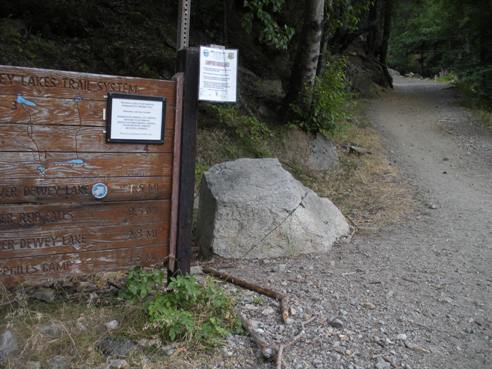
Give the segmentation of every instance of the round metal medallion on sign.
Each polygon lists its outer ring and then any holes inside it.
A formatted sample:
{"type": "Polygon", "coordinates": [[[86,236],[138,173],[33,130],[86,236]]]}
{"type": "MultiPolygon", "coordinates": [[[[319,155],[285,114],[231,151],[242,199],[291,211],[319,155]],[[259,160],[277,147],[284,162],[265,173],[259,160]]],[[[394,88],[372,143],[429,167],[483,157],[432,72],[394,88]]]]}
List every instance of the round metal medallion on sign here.
{"type": "Polygon", "coordinates": [[[108,188],[106,184],[102,183],[97,183],[93,185],[92,190],[92,195],[97,199],[102,199],[106,197],[108,193],[108,188]]]}

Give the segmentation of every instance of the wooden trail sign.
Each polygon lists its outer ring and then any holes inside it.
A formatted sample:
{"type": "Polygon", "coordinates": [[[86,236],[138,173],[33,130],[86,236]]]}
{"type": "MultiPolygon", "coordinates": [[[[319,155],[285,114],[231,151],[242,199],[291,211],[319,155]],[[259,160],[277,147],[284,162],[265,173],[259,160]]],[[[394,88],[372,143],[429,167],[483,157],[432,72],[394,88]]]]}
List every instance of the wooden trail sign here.
{"type": "MultiPolygon", "coordinates": [[[[138,265],[144,266],[162,264],[170,258],[174,270],[174,257],[180,223],[179,212],[181,155],[182,73],[170,81],[88,74],[5,66],[0,66],[0,282],[9,285],[27,280],[40,281],[64,276],[125,269],[138,265]],[[108,143],[106,111],[108,94],[113,94],[154,97],[163,102],[163,144],[147,144],[139,142],[108,143]]],[[[125,111],[132,120],[134,112],[125,111]]]]}

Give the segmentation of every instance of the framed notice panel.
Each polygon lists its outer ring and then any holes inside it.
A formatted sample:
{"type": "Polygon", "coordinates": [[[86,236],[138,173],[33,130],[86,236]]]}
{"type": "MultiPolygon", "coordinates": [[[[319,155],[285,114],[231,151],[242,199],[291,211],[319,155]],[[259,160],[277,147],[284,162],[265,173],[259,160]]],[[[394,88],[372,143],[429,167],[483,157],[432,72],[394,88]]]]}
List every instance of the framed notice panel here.
{"type": "Polygon", "coordinates": [[[203,101],[220,102],[236,102],[237,98],[237,78],[238,50],[226,49],[211,47],[202,47],[200,49],[199,85],[199,100],[203,101]]]}
{"type": "Polygon", "coordinates": [[[123,143],[164,144],[164,126],[165,119],[166,101],[164,97],[143,96],[114,93],[108,94],[107,111],[107,143],[123,143]]]}

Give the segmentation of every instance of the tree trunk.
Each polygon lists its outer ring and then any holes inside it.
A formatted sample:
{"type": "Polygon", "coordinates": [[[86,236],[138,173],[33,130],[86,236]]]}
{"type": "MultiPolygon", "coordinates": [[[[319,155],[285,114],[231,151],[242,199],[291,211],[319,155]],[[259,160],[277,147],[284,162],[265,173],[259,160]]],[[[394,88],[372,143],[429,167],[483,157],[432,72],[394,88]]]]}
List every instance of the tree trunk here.
{"type": "MultiPolygon", "coordinates": [[[[485,67],[492,67],[492,28],[490,25],[490,21],[489,16],[492,12],[492,0],[482,0],[480,5],[479,36],[480,43],[479,48],[480,66],[485,67]]],[[[489,70],[482,73],[480,77],[480,88],[482,96],[489,101],[492,101],[492,71],[489,70]]]]}
{"type": "Polygon", "coordinates": [[[391,22],[393,7],[393,0],[385,0],[384,8],[383,21],[383,26],[382,43],[379,58],[380,62],[384,65],[386,65],[388,50],[389,41],[391,28],[391,22]]]}
{"type": "Polygon", "coordinates": [[[373,57],[379,64],[383,74],[381,84],[386,87],[393,87],[392,78],[390,74],[386,63],[390,33],[392,12],[393,0],[375,0],[370,9],[369,16],[369,24],[374,26],[367,36],[366,51],[366,55],[373,57]]]}
{"type": "Polygon", "coordinates": [[[305,106],[303,108],[309,109],[310,105],[310,97],[311,91],[316,75],[320,50],[324,8],[324,0],[306,0],[303,28],[301,34],[295,60],[291,75],[289,88],[286,100],[287,106],[295,102],[305,106]]]}
{"type": "Polygon", "coordinates": [[[322,74],[323,68],[326,63],[329,47],[328,49],[330,39],[329,34],[330,27],[329,22],[331,18],[333,9],[332,8],[333,4],[333,0],[327,0],[324,10],[323,24],[322,31],[322,35],[320,47],[320,54],[318,59],[318,63],[316,72],[316,76],[320,76],[322,74]]]}

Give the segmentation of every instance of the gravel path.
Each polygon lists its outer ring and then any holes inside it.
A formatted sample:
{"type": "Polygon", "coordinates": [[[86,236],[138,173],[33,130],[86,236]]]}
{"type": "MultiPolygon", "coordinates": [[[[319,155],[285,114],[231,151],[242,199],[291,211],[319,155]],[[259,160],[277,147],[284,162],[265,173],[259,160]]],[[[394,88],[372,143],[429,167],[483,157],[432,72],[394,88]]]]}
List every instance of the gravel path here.
{"type": "MultiPolygon", "coordinates": [[[[443,84],[397,77],[395,90],[372,102],[368,113],[375,126],[381,131],[395,161],[401,168],[403,176],[418,192],[420,208],[407,222],[374,234],[359,234],[348,244],[338,246],[329,255],[243,262],[229,271],[263,285],[267,284],[292,296],[294,310],[291,324],[282,324],[274,302],[262,300],[252,293],[241,293],[240,301],[243,312],[257,324],[259,333],[272,342],[287,342],[302,329],[302,323],[315,315],[315,320],[305,326],[305,333],[299,341],[284,351],[285,368],[309,368],[352,369],[356,368],[475,369],[492,367],[492,265],[492,136],[473,122],[470,115],[459,107],[451,89],[443,84]]],[[[273,364],[254,356],[254,349],[248,337],[233,337],[224,351],[224,362],[213,367],[234,368],[275,368],[273,364]]]]}

